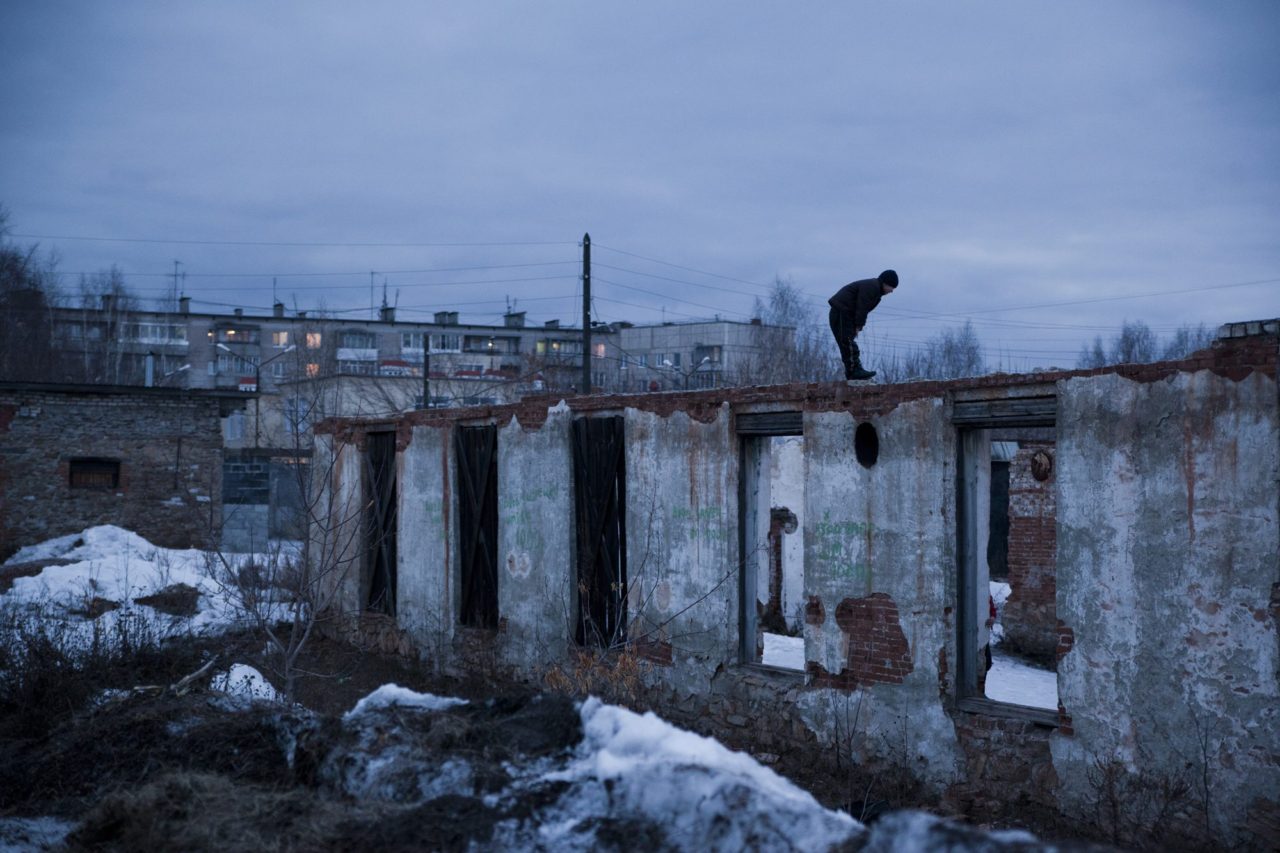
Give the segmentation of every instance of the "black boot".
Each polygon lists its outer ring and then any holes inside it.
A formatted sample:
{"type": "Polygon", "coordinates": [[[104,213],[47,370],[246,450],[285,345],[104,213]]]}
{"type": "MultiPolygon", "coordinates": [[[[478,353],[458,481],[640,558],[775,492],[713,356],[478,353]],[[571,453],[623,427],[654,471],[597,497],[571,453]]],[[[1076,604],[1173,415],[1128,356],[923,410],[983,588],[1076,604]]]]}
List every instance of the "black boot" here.
{"type": "Polygon", "coordinates": [[[855,358],[852,364],[846,368],[846,380],[856,381],[869,379],[875,376],[877,372],[867,370],[861,366],[860,358],[855,358]]]}

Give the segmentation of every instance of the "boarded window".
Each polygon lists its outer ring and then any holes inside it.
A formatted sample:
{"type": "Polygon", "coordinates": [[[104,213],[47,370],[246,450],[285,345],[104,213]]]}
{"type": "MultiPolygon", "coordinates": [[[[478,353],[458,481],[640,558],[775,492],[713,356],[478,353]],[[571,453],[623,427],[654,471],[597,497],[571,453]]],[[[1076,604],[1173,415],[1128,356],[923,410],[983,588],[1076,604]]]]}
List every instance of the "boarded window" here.
{"type": "Polygon", "coordinates": [[[394,616],[397,580],[396,571],[397,506],[396,459],[395,436],[393,432],[369,433],[366,452],[366,526],[368,565],[368,609],[394,616]]]}
{"type": "Polygon", "coordinates": [[[580,644],[610,646],[624,639],[626,612],[625,460],[623,416],[578,419],[573,424],[573,463],[576,531],[578,600],[575,639],[580,644]]]}
{"type": "Polygon", "coordinates": [[[498,623],[498,591],[497,526],[498,516],[497,473],[497,428],[493,426],[457,428],[454,436],[459,502],[459,540],[461,602],[460,623],[473,627],[494,628],[498,623]]]}
{"type": "Polygon", "coordinates": [[[71,488],[94,489],[114,489],[119,487],[120,464],[118,460],[95,458],[79,458],[70,460],[69,471],[69,484],[71,488]]]}

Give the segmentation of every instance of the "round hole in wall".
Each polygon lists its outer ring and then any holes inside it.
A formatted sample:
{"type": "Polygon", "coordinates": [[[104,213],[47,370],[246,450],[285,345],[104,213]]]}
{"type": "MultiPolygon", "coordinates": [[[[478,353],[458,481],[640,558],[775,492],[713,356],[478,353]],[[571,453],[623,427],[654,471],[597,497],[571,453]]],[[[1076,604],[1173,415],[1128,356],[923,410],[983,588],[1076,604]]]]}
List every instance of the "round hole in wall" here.
{"type": "Polygon", "coordinates": [[[879,450],[879,443],[878,434],[873,424],[864,422],[855,429],[854,446],[856,457],[859,463],[869,469],[877,462],[879,450]]]}

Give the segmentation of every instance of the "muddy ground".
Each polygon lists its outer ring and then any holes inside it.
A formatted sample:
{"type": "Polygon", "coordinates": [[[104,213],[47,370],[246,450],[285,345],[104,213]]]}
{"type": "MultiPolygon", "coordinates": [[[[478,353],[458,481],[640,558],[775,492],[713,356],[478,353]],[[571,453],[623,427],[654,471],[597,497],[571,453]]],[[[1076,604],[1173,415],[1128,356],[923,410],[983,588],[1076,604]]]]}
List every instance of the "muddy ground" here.
{"type": "MultiPolygon", "coordinates": [[[[51,817],[61,819],[67,850],[388,850],[539,849],[541,821],[563,820],[565,804],[582,798],[562,781],[545,781],[545,769],[565,760],[584,737],[576,704],[567,697],[529,692],[493,697],[482,683],[442,682],[400,659],[372,654],[326,640],[316,640],[300,668],[312,674],[297,684],[302,709],[258,703],[207,689],[207,680],[192,683],[180,694],[167,687],[214,654],[225,664],[243,660],[267,671],[254,651],[261,646],[250,634],[173,644],[140,669],[98,674],[116,688],[151,682],[156,688],[101,700],[83,683],[67,694],[67,702],[83,699],[81,707],[59,707],[55,689],[40,720],[32,720],[32,709],[8,706],[0,717],[0,817],[51,817]],[[385,708],[357,727],[341,720],[360,698],[390,682],[419,691],[470,698],[470,704],[428,714],[385,708]]],[[[672,838],[664,820],[607,808],[577,825],[559,849],[662,850],[704,848],[697,840],[672,838]]],[[[845,806],[846,788],[802,760],[782,756],[774,767],[808,788],[828,807],[845,806]]],[[[1039,849],[1017,840],[997,844],[986,832],[940,823],[928,830],[938,845],[952,849],[1039,849]]],[[[845,842],[844,849],[874,849],[870,835],[845,842]]],[[[890,815],[881,831],[886,833],[908,818],[890,815]]],[[[780,839],[761,835],[761,849],[777,849],[780,839]]],[[[22,840],[11,824],[9,843],[22,840]]],[[[900,831],[921,832],[915,824],[900,831]]]]}

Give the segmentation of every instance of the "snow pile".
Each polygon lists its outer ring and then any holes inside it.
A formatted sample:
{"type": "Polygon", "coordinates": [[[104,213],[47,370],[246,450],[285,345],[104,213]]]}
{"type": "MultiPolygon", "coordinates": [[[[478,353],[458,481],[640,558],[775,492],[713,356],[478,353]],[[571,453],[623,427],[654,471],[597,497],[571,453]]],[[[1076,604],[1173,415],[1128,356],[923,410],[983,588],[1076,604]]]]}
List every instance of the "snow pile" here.
{"type": "Polygon", "coordinates": [[[283,697],[265,678],[256,668],[243,664],[235,664],[227,670],[214,675],[210,683],[210,689],[253,700],[261,700],[271,702],[283,702],[283,697]]]}
{"type": "Polygon", "coordinates": [[[235,585],[225,580],[241,566],[269,559],[261,555],[234,555],[234,564],[227,568],[213,553],[195,549],[169,549],[158,547],[133,532],[111,525],[103,525],[22,548],[3,564],[6,568],[26,563],[48,563],[34,575],[14,578],[11,589],[0,597],[0,603],[41,618],[79,619],[86,639],[96,630],[111,630],[121,618],[144,619],[161,637],[178,633],[219,631],[240,623],[244,610],[236,605],[235,585]],[[139,601],[166,590],[185,589],[197,596],[193,615],[173,615],[139,601]]]}
{"type": "Polygon", "coordinates": [[[901,851],[954,851],[958,853],[990,853],[1052,850],[1056,848],[1041,844],[1032,834],[1019,830],[988,831],[946,820],[927,813],[914,811],[900,811],[887,814],[870,827],[859,850],[863,853],[897,853],[901,851]]]}
{"type": "Polygon", "coordinates": [[[467,704],[467,700],[451,697],[442,697],[427,693],[421,693],[393,684],[386,684],[359,700],[355,706],[343,716],[344,721],[348,721],[369,711],[397,706],[402,707],[416,708],[429,711],[436,711],[467,704]]]}
{"type": "Polygon", "coordinates": [[[538,840],[546,845],[575,844],[590,841],[582,832],[605,818],[646,821],[664,830],[666,843],[677,849],[719,849],[824,850],[847,843],[862,832],[862,825],[846,814],[825,809],[809,794],[745,754],[733,752],[716,741],[678,728],[649,713],[643,715],[591,698],[580,707],[584,737],[572,763],[563,770],[550,773],[543,779],[573,783],[549,816],[545,814],[538,840]]]}

